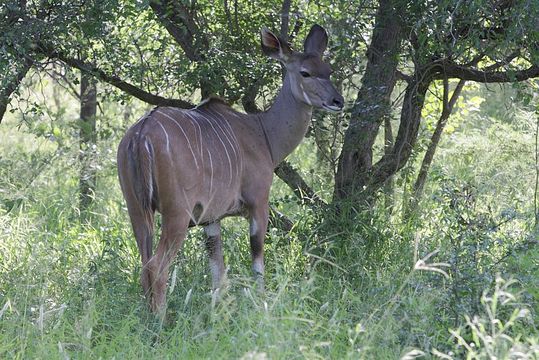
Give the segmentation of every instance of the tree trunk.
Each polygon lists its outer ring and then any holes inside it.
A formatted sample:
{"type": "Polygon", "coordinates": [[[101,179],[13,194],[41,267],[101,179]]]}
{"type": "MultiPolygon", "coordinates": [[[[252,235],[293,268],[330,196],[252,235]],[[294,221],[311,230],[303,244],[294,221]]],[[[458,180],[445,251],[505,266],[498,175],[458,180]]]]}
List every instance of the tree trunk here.
{"type": "MultiPolygon", "coordinates": [[[[392,214],[394,206],[394,178],[392,175],[386,182],[383,189],[384,197],[384,207],[388,215],[392,214]]],[[[393,144],[393,136],[391,124],[391,119],[388,115],[384,120],[384,154],[387,155],[389,154],[392,148],[393,144]]]]}
{"type": "Polygon", "coordinates": [[[375,21],[372,40],[367,53],[368,62],[362,81],[362,85],[352,110],[350,124],[345,134],[342,152],[339,159],[335,181],[334,200],[337,204],[356,195],[369,181],[373,160],[373,145],[379,130],[380,125],[386,118],[390,117],[391,105],[391,94],[395,86],[399,52],[403,33],[400,21],[400,15],[394,0],[381,0],[375,21]]]}
{"type": "Polygon", "coordinates": [[[408,203],[403,205],[406,207],[405,214],[405,218],[409,218],[410,216],[415,210],[422,196],[426,179],[442,134],[455,104],[464,86],[466,81],[464,80],[459,81],[449,101],[447,101],[448,95],[448,89],[447,80],[445,80],[444,89],[444,101],[442,113],[438,121],[425,154],[415,183],[412,192],[411,197],[408,203]]]}
{"type": "MultiPolygon", "coordinates": [[[[365,185],[364,193],[373,196],[385,183],[394,174],[404,167],[410,157],[418,135],[419,126],[421,118],[421,112],[424,106],[425,95],[432,81],[434,75],[431,70],[427,70],[419,69],[410,80],[406,88],[401,111],[400,123],[398,133],[393,147],[391,151],[387,153],[372,167],[370,175],[365,185]]],[[[427,65],[426,69],[431,69],[427,65]]]]}
{"type": "Polygon", "coordinates": [[[79,142],[79,159],[80,165],[79,190],[79,206],[81,211],[87,210],[94,198],[96,180],[95,155],[95,149],[97,140],[96,127],[97,97],[95,80],[90,76],[81,72],[80,95],[80,119],[79,142]]]}

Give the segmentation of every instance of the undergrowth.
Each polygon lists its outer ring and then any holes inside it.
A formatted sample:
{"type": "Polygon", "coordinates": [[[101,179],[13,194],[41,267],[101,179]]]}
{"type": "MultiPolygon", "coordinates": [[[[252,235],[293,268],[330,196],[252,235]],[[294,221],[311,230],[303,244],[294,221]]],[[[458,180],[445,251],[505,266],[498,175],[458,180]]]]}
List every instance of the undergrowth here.
{"type": "MultiPolygon", "coordinates": [[[[431,173],[433,185],[413,218],[403,219],[397,205],[391,214],[380,206],[367,213],[356,212],[353,219],[298,203],[278,181],[273,190],[272,204],[295,221],[289,234],[271,227],[266,240],[266,292],[262,295],[253,290],[246,221],[236,218],[224,220],[225,257],[230,285],[219,298],[210,289],[210,273],[200,230],[193,229],[170,270],[167,319],[162,323],[149,313],[139,283],[140,261],[116,178],[114,158],[115,138],[104,141],[97,150],[99,169],[98,185],[93,205],[83,217],[77,206],[77,153],[47,137],[29,137],[3,125],[0,164],[0,358],[158,358],[327,359],[464,358],[538,358],[539,260],[529,203],[529,173],[519,172],[518,158],[509,156],[523,147],[505,128],[491,130],[491,136],[518,142],[513,148],[501,149],[504,171],[493,154],[488,163],[478,163],[478,157],[495,151],[487,139],[480,143],[476,134],[452,138],[431,173]],[[512,181],[519,186],[504,186],[512,181]]],[[[292,161],[313,158],[308,142],[293,156],[292,161]]]]}
{"type": "Polygon", "coordinates": [[[495,258],[482,259],[480,251],[492,251],[474,231],[460,229],[462,237],[433,252],[435,244],[446,242],[448,234],[429,233],[434,239],[414,247],[413,236],[421,236],[413,225],[398,226],[384,218],[359,219],[350,230],[341,231],[332,236],[306,219],[299,220],[289,235],[272,228],[267,239],[267,292],[262,296],[252,289],[246,223],[236,219],[226,221],[224,234],[226,259],[231,284],[219,300],[211,293],[208,267],[200,231],[192,231],[171,271],[167,320],[161,324],[148,312],[139,285],[140,266],[137,251],[121,204],[105,207],[106,213],[94,208],[91,220],[81,223],[68,211],[58,212],[37,199],[35,204],[25,203],[1,217],[0,354],[2,358],[281,358],[396,358],[415,355],[460,358],[467,354],[488,354],[491,346],[506,355],[522,348],[536,355],[536,292],[530,297],[526,283],[512,284],[515,291],[524,292],[523,310],[508,317],[510,326],[503,327],[503,346],[489,342],[490,331],[478,316],[486,313],[489,326],[499,326],[483,308],[487,300],[481,293],[497,283],[495,274],[519,277],[521,272],[511,273],[505,262],[497,264],[495,258]]]}

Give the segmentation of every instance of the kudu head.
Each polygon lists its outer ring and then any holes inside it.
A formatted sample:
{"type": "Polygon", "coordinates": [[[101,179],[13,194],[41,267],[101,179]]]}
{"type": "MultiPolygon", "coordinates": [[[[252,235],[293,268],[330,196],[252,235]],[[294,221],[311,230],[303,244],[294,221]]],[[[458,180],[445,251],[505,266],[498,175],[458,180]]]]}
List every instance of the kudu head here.
{"type": "Polygon", "coordinates": [[[296,100],[307,105],[333,112],[342,110],[344,104],[344,100],[342,96],[335,88],[329,79],[332,71],[329,65],[323,61],[322,57],[328,43],[328,37],[325,29],[318,25],[314,25],[305,40],[304,45],[304,52],[297,52],[292,50],[288,44],[268,30],[264,28],[261,33],[261,41],[263,52],[267,55],[280,61],[285,67],[287,71],[287,76],[292,93],[296,100]]]}

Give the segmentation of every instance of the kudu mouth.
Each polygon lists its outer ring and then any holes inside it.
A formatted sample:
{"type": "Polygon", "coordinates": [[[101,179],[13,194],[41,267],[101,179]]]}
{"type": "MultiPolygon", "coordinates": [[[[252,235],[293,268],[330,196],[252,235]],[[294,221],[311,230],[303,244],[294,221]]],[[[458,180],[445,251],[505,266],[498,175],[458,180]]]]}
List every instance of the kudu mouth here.
{"type": "Polygon", "coordinates": [[[322,103],[322,108],[330,112],[339,112],[343,110],[344,106],[344,99],[341,94],[336,93],[335,97],[332,99],[330,104],[329,104],[325,102],[322,103]]]}
{"type": "Polygon", "coordinates": [[[344,98],[334,87],[328,80],[328,86],[326,87],[326,91],[329,92],[328,96],[323,100],[321,105],[323,109],[329,112],[339,112],[343,110],[344,106],[344,98]]]}
{"type": "Polygon", "coordinates": [[[322,103],[322,108],[327,111],[332,112],[341,112],[343,110],[343,106],[326,105],[325,102],[323,105],[322,103]]]}

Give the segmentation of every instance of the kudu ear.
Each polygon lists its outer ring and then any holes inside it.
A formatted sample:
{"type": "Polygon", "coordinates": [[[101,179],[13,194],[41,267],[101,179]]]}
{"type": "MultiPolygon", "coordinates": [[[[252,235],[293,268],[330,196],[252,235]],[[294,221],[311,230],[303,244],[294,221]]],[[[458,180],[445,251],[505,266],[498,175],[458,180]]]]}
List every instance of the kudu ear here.
{"type": "Polygon", "coordinates": [[[317,55],[321,57],[327,47],[328,41],[328,36],[325,29],[319,25],[315,24],[311,28],[309,33],[305,40],[304,45],[304,52],[307,53],[317,55]]]}
{"type": "Polygon", "coordinates": [[[284,63],[287,62],[292,51],[289,46],[270,31],[266,28],[261,29],[261,44],[264,54],[280,61],[284,63]]]}

